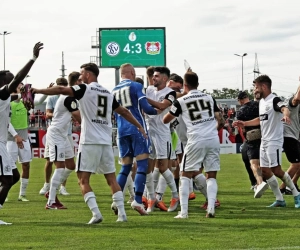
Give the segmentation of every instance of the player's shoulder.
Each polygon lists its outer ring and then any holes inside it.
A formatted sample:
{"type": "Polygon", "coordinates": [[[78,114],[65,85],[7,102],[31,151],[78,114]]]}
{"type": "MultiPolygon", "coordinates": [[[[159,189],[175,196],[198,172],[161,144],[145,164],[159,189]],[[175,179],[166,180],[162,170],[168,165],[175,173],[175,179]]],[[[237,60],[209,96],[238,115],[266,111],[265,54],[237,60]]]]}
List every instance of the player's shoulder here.
{"type": "Polygon", "coordinates": [[[48,99],[49,101],[53,101],[58,99],[59,97],[59,95],[51,95],[53,96],[49,96],[48,99]]]}
{"type": "Polygon", "coordinates": [[[86,85],[87,87],[88,88],[92,90],[93,90],[104,93],[110,94],[111,92],[105,87],[99,83],[97,82],[93,82],[91,83],[86,85]]]}
{"type": "Polygon", "coordinates": [[[157,90],[156,87],[152,86],[154,85],[149,85],[146,89],[146,95],[151,95],[152,94],[153,95],[156,91],[157,90]]]}
{"type": "Polygon", "coordinates": [[[50,103],[54,103],[59,99],[59,95],[51,95],[53,96],[49,96],[48,95],[47,100],[46,102],[52,104],[50,103]]]}
{"type": "Polygon", "coordinates": [[[171,88],[166,86],[163,90],[164,92],[168,93],[172,92],[176,92],[171,88]]]}

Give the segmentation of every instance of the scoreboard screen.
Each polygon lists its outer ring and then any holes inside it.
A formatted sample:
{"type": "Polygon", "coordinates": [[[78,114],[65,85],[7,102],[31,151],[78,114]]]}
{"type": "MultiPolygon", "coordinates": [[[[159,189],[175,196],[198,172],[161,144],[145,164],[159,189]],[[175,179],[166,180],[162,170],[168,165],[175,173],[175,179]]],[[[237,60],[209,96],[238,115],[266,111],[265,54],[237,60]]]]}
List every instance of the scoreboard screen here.
{"type": "Polygon", "coordinates": [[[100,67],[111,68],[117,68],[126,63],[130,63],[135,67],[162,66],[166,66],[166,61],[165,28],[100,28],[99,31],[100,63],[100,67]]]}

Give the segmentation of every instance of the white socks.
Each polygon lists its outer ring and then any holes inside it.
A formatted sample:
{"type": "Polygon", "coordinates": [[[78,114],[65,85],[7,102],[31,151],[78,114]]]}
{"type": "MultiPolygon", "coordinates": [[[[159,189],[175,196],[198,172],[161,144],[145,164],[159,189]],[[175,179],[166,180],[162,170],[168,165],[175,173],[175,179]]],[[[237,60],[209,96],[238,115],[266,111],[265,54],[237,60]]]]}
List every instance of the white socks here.
{"type": "Polygon", "coordinates": [[[180,179],[179,196],[180,198],[181,214],[187,214],[188,212],[188,207],[189,191],[189,187],[190,179],[186,177],[182,176],[181,175],[180,179]]]}
{"type": "Polygon", "coordinates": [[[63,168],[58,168],[57,170],[56,168],[51,179],[50,184],[50,188],[48,201],[48,205],[53,205],[51,204],[55,203],[56,191],[61,183],[61,180],[63,173],[66,170],[63,168]]]}
{"type": "Polygon", "coordinates": [[[152,173],[153,177],[154,191],[157,189],[158,182],[160,174],[159,169],[155,167],[152,173]]]}
{"type": "Polygon", "coordinates": [[[279,185],[277,179],[275,175],[271,175],[273,176],[267,180],[267,184],[268,183],[276,198],[276,200],[282,201],[284,200],[283,197],[282,193],[280,192],[279,185]]]}
{"type": "Polygon", "coordinates": [[[126,183],[123,191],[125,197],[125,192],[127,188],[128,190],[128,194],[129,192],[130,197],[135,197],[134,187],[134,183],[132,177],[132,171],[130,171],[129,175],[128,175],[126,183]]]}
{"type": "Polygon", "coordinates": [[[218,187],[216,179],[212,178],[210,178],[206,180],[207,186],[207,198],[208,202],[207,211],[213,210],[214,212],[216,198],[217,196],[218,187]]]}
{"type": "Polygon", "coordinates": [[[112,196],[113,201],[116,206],[118,209],[118,216],[126,215],[124,207],[124,199],[122,191],[117,191],[119,192],[114,193],[112,196]]]}
{"type": "Polygon", "coordinates": [[[283,178],[282,176],[282,181],[284,182],[286,186],[290,188],[294,197],[299,195],[299,193],[291,179],[288,173],[285,172],[283,178]]]}
{"type": "Polygon", "coordinates": [[[198,187],[199,191],[203,194],[206,199],[207,199],[207,188],[206,177],[202,174],[198,174],[198,175],[194,177],[194,181],[196,186],[198,187]]]}
{"type": "Polygon", "coordinates": [[[193,180],[191,177],[189,185],[189,193],[192,193],[193,191],[193,180]]]}
{"type": "Polygon", "coordinates": [[[174,177],[172,173],[168,168],[163,174],[162,172],[162,175],[165,179],[167,184],[171,190],[172,194],[173,199],[174,198],[178,198],[178,194],[175,182],[174,177]]]}
{"type": "Polygon", "coordinates": [[[167,185],[167,183],[165,179],[162,175],[160,175],[157,188],[156,191],[156,193],[163,195],[165,192],[167,185]]]}
{"type": "Polygon", "coordinates": [[[62,173],[61,182],[62,183],[66,181],[69,176],[69,175],[74,171],[67,168],[64,168],[64,172],[62,173]]]}
{"type": "Polygon", "coordinates": [[[153,200],[155,199],[154,190],[153,175],[152,171],[151,173],[147,174],[146,181],[146,185],[148,193],[148,197],[146,198],[153,200]]]}
{"type": "Polygon", "coordinates": [[[21,196],[25,196],[26,194],[26,190],[28,185],[29,179],[21,178],[20,181],[21,182],[20,185],[20,191],[19,195],[21,196]]]}
{"type": "Polygon", "coordinates": [[[101,213],[99,209],[96,201],[96,197],[94,193],[95,192],[89,192],[84,195],[84,200],[86,204],[87,204],[93,215],[93,217],[98,218],[102,217],[101,213]]]}

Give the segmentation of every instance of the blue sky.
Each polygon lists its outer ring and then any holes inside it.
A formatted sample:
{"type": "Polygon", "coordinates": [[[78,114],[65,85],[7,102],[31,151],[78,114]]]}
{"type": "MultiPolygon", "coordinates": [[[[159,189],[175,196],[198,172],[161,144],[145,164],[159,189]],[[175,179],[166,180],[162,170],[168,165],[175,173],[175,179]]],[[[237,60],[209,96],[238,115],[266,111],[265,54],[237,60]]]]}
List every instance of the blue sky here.
{"type": "MultiPolygon", "coordinates": [[[[229,0],[213,0],[209,1],[199,0],[180,0],[155,2],[142,0],[120,1],[96,1],[88,0],[80,2],[59,1],[13,0],[0,2],[0,9],[6,11],[1,13],[0,20],[0,32],[7,31],[12,33],[6,37],[6,68],[16,73],[31,57],[33,45],[38,41],[42,41],[46,46],[29,74],[28,82],[37,87],[45,87],[60,75],[61,61],[61,54],[64,50],[67,74],[74,70],[79,70],[80,65],[89,61],[91,56],[96,55],[96,51],[91,48],[91,37],[96,35],[97,28],[114,27],[166,27],[167,53],[167,65],[171,71],[183,75],[184,71],[183,63],[184,59],[188,60],[194,71],[198,73],[200,80],[200,88],[212,89],[231,88],[241,88],[242,84],[241,67],[241,59],[233,54],[248,54],[244,59],[244,87],[249,90],[252,85],[255,56],[257,52],[259,67],[261,72],[269,75],[273,81],[273,91],[281,95],[288,96],[296,90],[299,83],[300,69],[300,15],[299,10],[300,2],[296,0],[282,1],[277,0],[251,1],[229,0]]],[[[100,69],[99,82],[111,90],[114,85],[114,69],[100,69]]],[[[0,36],[0,68],[3,69],[3,37],[0,36]]],[[[137,75],[145,74],[145,69],[137,69],[137,75]]]]}

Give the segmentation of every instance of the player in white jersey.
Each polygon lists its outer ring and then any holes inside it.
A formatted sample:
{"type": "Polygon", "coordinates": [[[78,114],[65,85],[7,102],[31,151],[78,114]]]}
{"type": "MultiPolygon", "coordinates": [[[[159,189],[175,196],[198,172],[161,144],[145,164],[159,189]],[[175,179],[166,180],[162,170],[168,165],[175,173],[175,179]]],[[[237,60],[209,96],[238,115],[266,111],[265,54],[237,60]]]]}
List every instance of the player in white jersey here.
{"type": "Polygon", "coordinates": [[[187,144],[184,151],[183,162],[181,166],[180,189],[179,188],[181,212],[174,218],[184,219],[188,217],[188,207],[189,187],[190,179],[199,174],[202,163],[207,176],[207,189],[208,205],[206,217],[211,218],[215,216],[215,204],[218,188],[216,178],[217,173],[220,169],[220,161],[219,156],[220,150],[220,146],[217,128],[222,125],[222,120],[215,100],[209,95],[197,90],[198,85],[198,77],[196,73],[192,72],[187,72],[184,77],[184,86],[185,90],[188,94],[174,101],[169,113],[164,116],[163,121],[164,123],[168,123],[176,117],[182,114],[182,118],[187,128],[187,144]]]}
{"type": "MultiPolygon", "coordinates": [[[[182,115],[178,116],[180,117],[173,118],[175,119],[171,122],[171,127],[174,127],[179,139],[178,140],[176,147],[175,152],[176,153],[179,165],[181,164],[185,146],[186,146],[187,142],[187,129],[185,124],[183,120],[182,119],[182,115]]],[[[183,90],[183,81],[182,77],[178,75],[173,73],[170,77],[167,86],[173,89],[176,93],[181,93],[183,90]]],[[[207,200],[206,185],[206,180],[205,176],[201,173],[197,176],[197,183],[198,183],[197,187],[199,190],[205,197],[207,200]]],[[[189,189],[189,200],[192,200],[196,198],[196,196],[193,190],[193,181],[191,178],[189,189]]],[[[179,190],[179,168],[180,170],[179,166],[174,174],[175,182],[176,182],[177,190],[179,190]]]]}
{"type": "MultiPolygon", "coordinates": [[[[0,72],[0,132],[1,130],[0,137],[0,209],[2,208],[8,193],[13,184],[14,184],[19,180],[20,176],[18,171],[13,161],[9,155],[6,148],[7,139],[8,133],[8,129],[10,121],[10,102],[12,99],[10,95],[11,93],[15,92],[17,87],[23,80],[27,75],[35,61],[39,57],[39,52],[42,48],[43,44],[38,42],[34,47],[33,52],[33,58],[19,71],[15,77],[7,71],[0,72]]],[[[18,141],[17,143],[20,148],[23,148],[23,144],[22,141],[18,141]]],[[[6,224],[10,224],[0,220],[0,225],[6,224]]]]}
{"type": "MultiPolygon", "coordinates": [[[[300,126],[300,110],[299,101],[296,99],[300,100],[300,87],[298,87],[297,93],[290,98],[286,100],[286,104],[290,111],[291,124],[284,123],[284,139],[283,148],[287,158],[291,165],[287,171],[287,172],[291,177],[294,184],[297,190],[299,191],[297,184],[297,181],[299,177],[300,171],[300,144],[299,140],[300,126]]],[[[290,190],[286,188],[283,182],[280,187],[281,192],[287,194],[291,194],[290,190]]]]}
{"type": "Polygon", "coordinates": [[[150,155],[147,177],[147,182],[151,184],[153,182],[153,189],[147,184],[148,194],[149,196],[147,212],[152,212],[155,204],[162,210],[166,210],[170,212],[175,211],[179,202],[178,194],[172,172],[168,168],[168,160],[170,159],[171,151],[171,145],[170,124],[163,124],[162,118],[168,111],[173,102],[176,98],[176,92],[170,88],[165,86],[170,76],[170,70],[166,67],[155,67],[153,78],[154,88],[148,88],[146,94],[149,103],[153,106],[163,111],[158,115],[145,115],[147,127],[152,145],[152,151],[150,155]],[[161,200],[155,198],[154,193],[156,189],[160,174],[162,174],[171,190],[172,194],[172,198],[168,210],[161,200]],[[158,161],[154,169],[155,159],[158,161]],[[151,173],[152,169],[154,173],[151,173]]]}
{"type": "MultiPolygon", "coordinates": [[[[46,139],[49,149],[49,161],[54,163],[56,168],[50,182],[50,188],[48,200],[45,209],[63,209],[67,208],[63,206],[56,197],[56,191],[61,183],[65,181],[70,174],[75,168],[74,157],[74,150],[71,146],[70,142],[68,139],[68,132],[71,119],[72,115],[78,121],[80,122],[80,113],[78,109],[78,101],[74,97],[70,97],[65,95],[60,95],[56,103],[54,112],[51,124],[47,130],[46,139]]],[[[39,93],[44,94],[48,89],[35,89],[35,93],[39,93]]]]}
{"type": "MultiPolygon", "coordinates": [[[[32,159],[32,155],[30,142],[28,136],[28,111],[26,107],[21,99],[18,99],[10,103],[11,109],[11,119],[7,141],[7,149],[13,160],[16,163],[18,159],[21,165],[22,169],[21,177],[20,182],[20,189],[19,194],[18,201],[29,201],[26,197],[26,192],[29,181],[30,163],[32,159]],[[23,141],[23,149],[18,148],[16,141],[23,141]]],[[[38,105],[44,102],[47,97],[45,94],[41,96],[35,96],[34,101],[34,105],[38,105]]],[[[17,94],[21,93],[21,89],[25,86],[21,82],[13,94],[17,94]]],[[[51,83],[49,87],[53,86],[51,83]]]]}
{"type": "Polygon", "coordinates": [[[103,173],[111,189],[113,201],[116,205],[118,209],[118,222],[124,222],[128,220],[124,209],[124,201],[123,194],[116,180],[115,171],[115,164],[112,146],[112,132],[111,115],[113,110],[135,125],[144,136],[147,137],[143,128],[127,109],[123,108],[109,91],[97,82],[97,78],[99,74],[99,69],[97,65],[93,63],[88,63],[81,66],[81,75],[82,79],[85,84],[76,85],[72,87],[65,87],[57,86],[47,90],[46,93],[49,95],[62,94],[74,97],[79,101],[79,107],[81,115],[81,136],[78,151],[78,156],[76,162],[76,170],[79,182],[84,199],[91,211],[93,215],[88,224],[94,224],[102,222],[103,218],[96,201],[96,197],[90,185],[90,177],[92,173],[103,173]]]}
{"type": "MultiPolygon", "coordinates": [[[[285,207],[286,203],[280,191],[276,176],[282,180],[291,190],[294,196],[295,208],[300,208],[300,196],[288,173],[284,172],[281,167],[283,139],[283,122],[290,123],[290,114],[289,110],[281,100],[281,99],[273,94],[271,90],[272,80],[266,75],[262,75],[254,80],[254,90],[255,94],[259,94],[261,98],[259,105],[259,113],[260,117],[249,121],[236,121],[235,125],[244,126],[256,126],[260,124],[262,136],[260,150],[260,164],[263,176],[266,180],[276,197],[276,201],[268,207],[285,207]]],[[[258,186],[256,193],[261,191],[258,186]]]]}
{"type": "MultiPolygon", "coordinates": [[[[44,157],[46,161],[44,168],[44,172],[45,182],[42,188],[40,189],[39,194],[48,196],[47,192],[49,192],[50,188],[50,181],[52,172],[52,168],[53,162],[50,162],[49,157],[49,146],[46,139],[44,157]]],[[[47,119],[52,119],[54,113],[54,109],[57,101],[59,97],[58,95],[54,96],[50,96],[47,98],[46,107],[46,115],[47,119]]],[[[56,80],[56,84],[62,86],[68,86],[68,81],[64,78],[57,78],[56,80]]],[[[61,187],[58,192],[63,194],[66,193],[66,189],[65,184],[66,186],[66,181],[61,184],[61,187]]]]}

